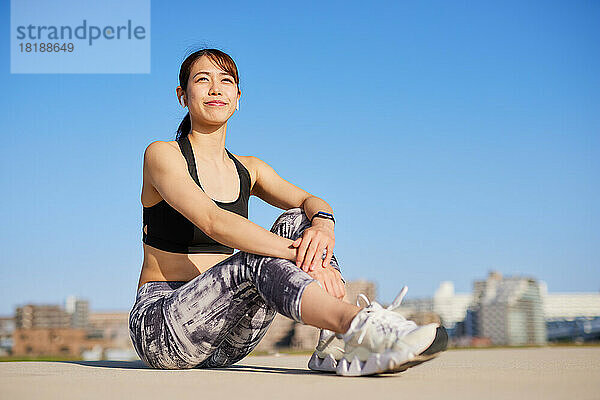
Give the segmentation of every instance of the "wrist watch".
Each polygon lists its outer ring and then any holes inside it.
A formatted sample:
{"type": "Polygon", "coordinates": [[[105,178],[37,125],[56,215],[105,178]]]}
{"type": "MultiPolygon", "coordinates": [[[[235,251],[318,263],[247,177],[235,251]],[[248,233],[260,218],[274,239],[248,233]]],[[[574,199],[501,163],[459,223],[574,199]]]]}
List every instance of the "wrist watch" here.
{"type": "Polygon", "coordinates": [[[318,211],[316,214],[315,213],[311,219],[311,223],[316,217],[329,219],[333,221],[335,225],[335,220],[333,216],[333,214],[322,211],[318,211]]]}

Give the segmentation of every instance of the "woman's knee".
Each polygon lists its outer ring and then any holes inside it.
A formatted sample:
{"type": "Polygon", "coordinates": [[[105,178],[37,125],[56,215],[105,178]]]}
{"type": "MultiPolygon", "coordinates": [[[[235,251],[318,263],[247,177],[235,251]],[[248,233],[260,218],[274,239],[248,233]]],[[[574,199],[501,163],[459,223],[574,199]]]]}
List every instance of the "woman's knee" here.
{"type": "Polygon", "coordinates": [[[287,210],[279,215],[272,226],[270,231],[284,237],[294,240],[298,238],[304,230],[311,225],[310,221],[304,211],[301,207],[296,207],[287,210]]]}
{"type": "MultiPolygon", "coordinates": [[[[307,215],[301,207],[297,207],[285,211],[278,217],[271,228],[271,232],[275,233],[281,236],[294,240],[301,236],[303,231],[312,225],[307,215]]],[[[330,262],[331,266],[341,272],[341,268],[335,255],[333,254],[330,262]]],[[[345,284],[345,281],[342,277],[342,280],[345,284]]]]}

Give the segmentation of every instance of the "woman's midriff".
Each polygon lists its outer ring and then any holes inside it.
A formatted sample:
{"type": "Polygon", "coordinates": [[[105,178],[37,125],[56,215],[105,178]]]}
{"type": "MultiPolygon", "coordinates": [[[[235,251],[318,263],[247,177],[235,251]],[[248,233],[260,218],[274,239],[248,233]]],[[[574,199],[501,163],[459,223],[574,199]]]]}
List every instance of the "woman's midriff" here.
{"type": "Polygon", "coordinates": [[[167,252],[142,243],[143,246],[144,256],[140,278],[138,284],[138,289],[145,283],[151,281],[189,281],[225,259],[231,256],[231,254],[209,254],[205,253],[193,254],[183,254],[167,252]]]}

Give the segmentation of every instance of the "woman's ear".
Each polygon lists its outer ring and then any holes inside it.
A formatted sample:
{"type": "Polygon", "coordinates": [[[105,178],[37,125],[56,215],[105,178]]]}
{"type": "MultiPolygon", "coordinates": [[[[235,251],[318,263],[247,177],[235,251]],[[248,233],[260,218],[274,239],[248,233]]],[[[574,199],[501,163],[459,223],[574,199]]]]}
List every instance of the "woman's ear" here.
{"type": "Polygon", "coordinates": [[[182,96],[180,99],[180,103],[182,106],[183,107],[187,106],[185,104],[185,96],[182,96]]]}

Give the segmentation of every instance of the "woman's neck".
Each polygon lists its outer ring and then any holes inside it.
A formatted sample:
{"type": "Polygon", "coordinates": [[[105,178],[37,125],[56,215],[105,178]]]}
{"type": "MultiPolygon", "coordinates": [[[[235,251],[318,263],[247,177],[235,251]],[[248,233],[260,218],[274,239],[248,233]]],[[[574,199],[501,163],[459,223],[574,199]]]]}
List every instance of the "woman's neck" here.
{"type": "Polygon", "coordinates": [[[188,138],[194,149],[195,157],[204,161],[211,162],[218,162],[225,161],[229,158],[225,150],[225,125],[224,125],[217,129],[212,131],[207,130],[205,131],[198,131],[194,129],[188,134],[188,138]]]}

